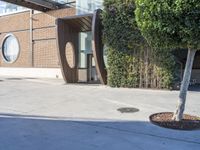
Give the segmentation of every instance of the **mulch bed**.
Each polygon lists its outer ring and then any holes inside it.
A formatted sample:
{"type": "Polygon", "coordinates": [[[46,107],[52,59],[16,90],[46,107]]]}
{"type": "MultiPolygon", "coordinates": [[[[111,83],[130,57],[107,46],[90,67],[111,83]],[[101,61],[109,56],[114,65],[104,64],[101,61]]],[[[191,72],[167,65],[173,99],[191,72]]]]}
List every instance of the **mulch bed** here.
{"type": "Polygon", "coordinates": [[[149,117],[150,121],[154,124],[162,127],[174,129],[183,130],[191,130],[200,129],[200,118],[198,117],[185,114],[183,118],[184,119],[178,122],[179,121],[173,121],[172,119],[173,113],[171,112],[163,112],[161,113],[154,114],[149,117]]]}

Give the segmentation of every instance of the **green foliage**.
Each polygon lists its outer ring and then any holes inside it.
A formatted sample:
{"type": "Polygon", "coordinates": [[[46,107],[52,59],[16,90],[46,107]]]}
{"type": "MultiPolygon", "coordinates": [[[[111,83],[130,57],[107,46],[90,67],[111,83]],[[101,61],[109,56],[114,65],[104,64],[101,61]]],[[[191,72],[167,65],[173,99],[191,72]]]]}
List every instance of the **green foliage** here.
{"type": "Polygon", "coordinates": [[[187,47],[183,47],[185,48],[200,49],[200,10],[200,1],[198,0],[176,0],[176,6],[175,11],[178,18],[179,19],[178,22],[179,23],[177,29],[178,27],[179,35],[179,36],[181,40],[183,46],[185,42],[186,44],[187,42],[187,47]]]}
{"type": "Polygon", "coordinates": [[[143,36],[141,36],[141,34],[137,26],[135,19],[135,13],[134,15],[135,5],[134,0],[105,0],[104,3],[104,12],[102,16],[103,17],[104,33],[104,39],[106,42],[107,46],[120,51],[129,52],[134,48],[138,48],[144,40],[143,36]]]}
{"type": "Polygon", "coordinates": [[[138,83],[138,69],[136,69],[137,66],[137,62],[135,59],[135,57],[133,57],[126,53],[119,51],[114,50],[111,48],[109,48],[108,51],[108,84],[113,87],[137,87],[138,83]],[[136,66],[134,66],[135,64],[136,66]]]}
{"type": "Polygon", "coordinates": [[[136,0],[136,4],[137,8],[135,12],[136,14],[136,20],[141,31],[144,36],[147,40],[150,45],[154,47],[165,48],[187,48],[200,49],[200,37],[199,39],[200,33],[200,5],[199,0],[136,0]]]}
{"type": "Polygon", "coordinates": [[[104,27],[104,41],[108,48],[107,53],[108,59],[108,84],[113,87],[141,87],[165,88],[169,88],[172,86],[174,79],[174,73],[175,63],[170,51],[166,50],[165,51],[159,50],[154,51],[150,48],[138,29],[136,21],[134,12],[136,8],[134,0],[104,0],[104,10],[102,14],[103,23],[104,27]]]}
{"type": "Polygon", "coordinates": [[[137,73],[138,69],[138,64],[133,65],[136,58],[132,56],[133,49],[138,50],[142,42],[144,42],[144,38],[141,36],[140,32],[137,27],[135,19],[135,13],[134,15],[135,5],[134,0],[126,0],[128,1],[120,0],[104,0],[104,11],[102,15],[103,19],[104,31],[104,41],[109,48],[108,51],[108,84],[113,87],[136,87],[139,79],[137,73]]]}
{"type": "Polygon", "coordinates": [[[172,55],[172,50],[166,49],[154,49],[153,53],[154,57],[152,58],[152,62],[154,63],[156,67],[156,71],[155,72],[160,78],[160,83],[159,87],[161,88],[165,88],[170,89],[172,88],[175,82],[177,82],[178,79],[179,81],[179,76],[177,74],[178,66],[175,60],[175,58],[173,54],[172,55]]]}

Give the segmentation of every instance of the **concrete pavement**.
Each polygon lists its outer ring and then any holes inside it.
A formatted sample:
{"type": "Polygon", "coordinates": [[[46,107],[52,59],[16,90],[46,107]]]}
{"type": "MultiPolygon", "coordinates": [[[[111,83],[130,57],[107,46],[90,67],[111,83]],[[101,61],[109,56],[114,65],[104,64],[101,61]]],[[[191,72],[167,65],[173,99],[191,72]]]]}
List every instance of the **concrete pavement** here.
{"type": "MultiPolygon", "coordinates": [[[[65,85],[62,80],[42,79],[26,78],[0,77],[0,150],[89,150],[177,150],[200,150],[200,130],[192,131],[180,131],[161,128],[149,123],[148,117],[153,113],[165,111],[173,111],[176,105],[178,93],[177,91],[164,91],[152,90],[130,89],[123,89],[111,88],[99,85],[83,85],[79,84],[73,85],[65,85]],[[134,107],[141,110],[135,113],[120,113],[117,109],[123,107],[134,107]]],[[[191,91],[188,95],[188,99],[186,109],[186,113],[200,116],[200,92],[191,91]]]]}

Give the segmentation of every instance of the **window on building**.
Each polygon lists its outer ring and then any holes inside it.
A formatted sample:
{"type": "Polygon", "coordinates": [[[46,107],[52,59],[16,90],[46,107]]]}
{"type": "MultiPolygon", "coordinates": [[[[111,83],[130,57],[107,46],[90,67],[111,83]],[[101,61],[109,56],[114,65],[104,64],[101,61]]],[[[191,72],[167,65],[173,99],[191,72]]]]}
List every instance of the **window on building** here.
{"type": "Polygon", "coordinates": [[[76,0],[74,0],[53,0],[53,1],[63,4],[68,3],[74,1],[76,0]]]}
{"type": "Polygon", "coordinates": [[[4,60],[9,63],[12,63],[16,61],[18,57],[20,52],[20,48],[19,43],[17,39],[14,35],[7,35],[4,40],[3,42],[2,49],[2,55],[4,60]]]}
{"type": "Polygon", "coordinates": [[[92,33],[90,32],[82,32],[80,33],[79,34],[79,68],[87,68],[87,56],[88,54],[92,54],[92,33]]]}
{"type": "Polygon", "coordinates": [[[103,7],[103,0],[76,0],[77,14],[91,13],[92,12],[95,10],[103,7]]]}
{"type": "Polygon", "coordinates": [[[21,11],[26,9],[26,8],[12,4],[0,1],[0,15],[9,14],[9,13],[21,11]]]}

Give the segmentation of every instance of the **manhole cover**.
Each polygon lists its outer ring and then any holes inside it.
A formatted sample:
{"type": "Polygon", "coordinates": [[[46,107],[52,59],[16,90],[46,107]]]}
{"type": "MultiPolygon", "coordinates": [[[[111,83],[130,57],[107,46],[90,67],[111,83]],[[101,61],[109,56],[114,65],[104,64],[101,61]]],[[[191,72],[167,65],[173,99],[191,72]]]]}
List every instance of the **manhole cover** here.
{"type": "Polygon", "coordinates": [[[22,80],[22,78],[6,78],[6,80],[22,80]]]}
{"type": "Polygon", "coordinates": [[[134,113],[139,111],[139,109],[131,107],[125,107],[117,109],[119,112],[124,113],[134,113]]]}

